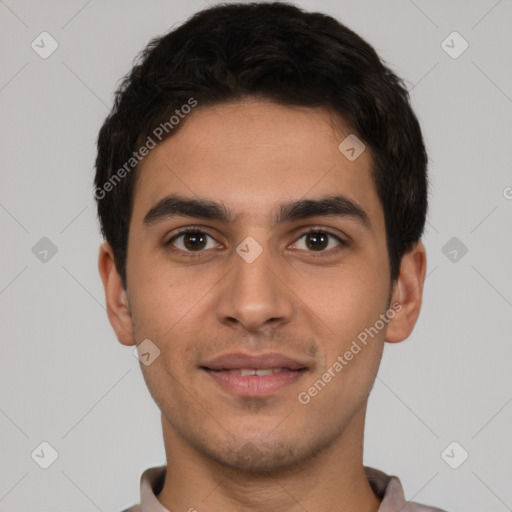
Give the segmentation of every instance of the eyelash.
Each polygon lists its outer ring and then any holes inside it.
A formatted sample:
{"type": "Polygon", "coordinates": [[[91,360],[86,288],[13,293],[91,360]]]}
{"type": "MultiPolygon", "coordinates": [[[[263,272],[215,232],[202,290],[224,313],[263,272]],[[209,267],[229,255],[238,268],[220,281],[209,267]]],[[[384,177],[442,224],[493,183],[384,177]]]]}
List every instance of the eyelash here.
{"type": "MultiPolygon", "coordinates": [[[[173,244],[179,237],[189,234],[203,234],[215,240],[213,236],[212,236],[202,229],[198,227],[188,227],[173,235],[164,245],[174,252],[182,254],[184,253],[193,257],[200,257],[207,251],[212,249],[205,249],[197,251],[188,251],[174,247],[173,244]]],[[[301,233],[296,239],[294,243],[295,244],[305,236],[318,233],[325,234],[334,239],[340,244],[332,249],[317,251],[309,250],[308,252],[317,257],[326,254],[336,253],[349,245],[348,242],[337,235],[326,229],[317,228],[313,228],[301,233]]]]}

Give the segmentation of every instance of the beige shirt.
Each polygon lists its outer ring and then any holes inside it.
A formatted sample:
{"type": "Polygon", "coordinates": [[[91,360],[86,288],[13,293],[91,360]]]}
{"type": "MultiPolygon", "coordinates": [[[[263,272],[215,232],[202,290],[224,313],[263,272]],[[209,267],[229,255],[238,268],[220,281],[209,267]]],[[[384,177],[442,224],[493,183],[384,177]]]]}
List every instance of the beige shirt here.
{"type": "MultiPolygon", "coordinates": [[[[398,478],[393,476],[389,476],[382,472],[373,468],[365,467],[366,474],[372,489],[375,493],[382,501],[380,506],[378,512],[445,512],[440,509],[423,505],[405,500],[403,488],[398,478]]],[[[141,492],[140,503],[122,511],[124,512],[171,512],[160,503],[156,497],[163,487],[166,471],[166,466],[160,466],[147,469],[142,473],[140,486],[141,492]]]]}

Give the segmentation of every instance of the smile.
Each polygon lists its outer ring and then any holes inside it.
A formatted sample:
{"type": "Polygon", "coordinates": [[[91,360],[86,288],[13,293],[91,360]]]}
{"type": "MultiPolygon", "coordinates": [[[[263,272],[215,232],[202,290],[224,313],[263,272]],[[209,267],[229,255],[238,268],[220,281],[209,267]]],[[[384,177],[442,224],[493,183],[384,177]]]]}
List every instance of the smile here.
{"type": "Polygon", "coordinates": [[[249,376],[254,375],[263,376],[275,374],[280,372],[284,370],[283,368],[270,368],[266,369],[236,369],[226,370],[231,373],[243,376],[249,376]]]}
{"type": "Polygon", "coordinates": [[[306,368],[301,368],[296,370],[280,367],[255,369],[251,368],[214,369],[206,368],[201,368],[222,390],[236,396],[243,397],[263,397],[273,395],[283,390],[287,387],[295,383],[304,376],[307,370],[306,368]]]}

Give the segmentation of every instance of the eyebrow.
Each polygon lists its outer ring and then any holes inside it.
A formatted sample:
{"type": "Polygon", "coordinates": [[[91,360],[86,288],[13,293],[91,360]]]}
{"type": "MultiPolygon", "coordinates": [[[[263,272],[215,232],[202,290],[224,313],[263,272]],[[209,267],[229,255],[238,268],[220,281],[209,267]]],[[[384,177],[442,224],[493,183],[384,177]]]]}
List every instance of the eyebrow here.
{"type": "Polygon", "coordinates": [[[369,216],[361,207],[351,200],[344,196],[337,195],[325,197],[318,199],[302,199],[281,205],[279,213],[274,221],[277,224],[289,221],[304,219],[317,216],[348,217],[357,221],[367,228],[371,228],[371,224],[369,216]]]}
{"type": "MultiPolygon", "coordinates": [[[[344,196],[336,195],[313,199],[301,199],[280,205],[278,212],[274,217],[273,226],[287,222],[319,216],[340,217],[347,217],[355,220],[367,228],[371,228],[371,223],[368,214],[356,203],[344,196]]],[[[143,223],[147,227],[161,221],[180,216],[192,217],[211,220],[216,220],[226,223],[234,222],[234,215],[222,202],[201,198],[190,198],[178,195],[169,195],[158,201],[144,216],[143,223]]]]}
{"type": "Polygon", "coordinates": [[[169,195],[157,202],[146,214],[143,220],[143,224],[148,226],[157,222],[178,216],[184,216],[215,220],[219,220],[227,223],[232,222],[233,218],[232,214],[222,203],[206,199],[197,199],[176,195],[169,195]]]}

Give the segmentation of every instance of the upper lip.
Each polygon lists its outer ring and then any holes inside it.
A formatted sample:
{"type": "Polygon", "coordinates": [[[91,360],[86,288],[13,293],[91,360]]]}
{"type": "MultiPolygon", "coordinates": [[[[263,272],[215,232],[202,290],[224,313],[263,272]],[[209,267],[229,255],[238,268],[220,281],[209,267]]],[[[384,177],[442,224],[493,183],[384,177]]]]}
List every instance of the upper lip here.
{"type": "Polygon", "coordinates": [[[240,353],[228,353],[219,356],[201,365],[201,367],[214,370],[250,369],[287,368],[285,369],[296,370],[308,368],[307,364],[290,358],[278,353],[253,354],[255,355],[240,353]]]}

